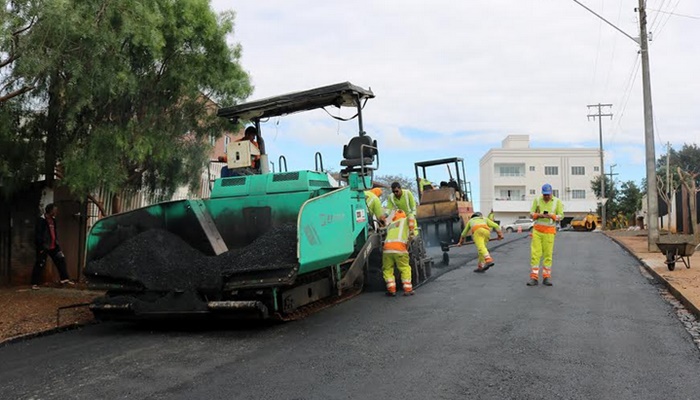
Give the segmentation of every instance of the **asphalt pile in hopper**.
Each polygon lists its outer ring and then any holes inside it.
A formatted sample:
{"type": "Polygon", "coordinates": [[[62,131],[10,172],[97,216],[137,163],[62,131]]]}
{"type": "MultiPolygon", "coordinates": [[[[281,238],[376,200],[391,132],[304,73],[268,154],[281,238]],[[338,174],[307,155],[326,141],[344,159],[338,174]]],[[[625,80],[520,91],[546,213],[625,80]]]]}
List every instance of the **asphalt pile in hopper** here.
{"type": "Polygon", "coordinates": [[[156,229],[145,231],[128,239],[104,257],[90,262],[86,268],[85,275],[90,276],[100,276],[129,281],[139,282],[149,289],[154,290],[190,289],[195,290],[219,289],[222,284],[222,277],[227,277],[236,273],[292,267],[297,264],[296,250],[297,246],[297,230],[295,224],[284,224],[271,229],[244,248],[231,250],[218,256],[207,256],[192,247],[178,236],[165,230],[156,229]]]}
{"type": "Polygon", "coordinates": [[[297,264],[297,224],[283,224],[272,228],[249,245],[243,248],[230,251],[215,257],[213,261],[220,269],[225,277],[233,274],[247,271],[268,270],[283,268],[290,268],[297,264]]]}
{"type": "Polygon", "coordinates": [[[164,230],[154,229],[145,231],[125,241],[103,258],[91,262],[87,265],[85,274],[103,276],[137,282],[152,290],[193,289],[215,289],[221,287],[221,275],[219,269],[209,263],[208,257],[190,246],[181,237],[164,230]]]}

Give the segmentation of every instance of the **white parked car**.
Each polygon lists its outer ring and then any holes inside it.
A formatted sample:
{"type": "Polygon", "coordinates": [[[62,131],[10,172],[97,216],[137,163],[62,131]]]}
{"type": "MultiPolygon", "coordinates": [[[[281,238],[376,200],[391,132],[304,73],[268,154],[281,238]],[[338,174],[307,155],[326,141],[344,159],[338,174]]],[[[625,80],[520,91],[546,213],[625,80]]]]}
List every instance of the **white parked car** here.
{"type": "Polygon", "coordinates": [[[516,232],[520,226],[522,231],[531,231],[533,226],[533,220],[528,218],[529,219],[518,219],[513,223],[509,224],[505,226],[505,231],[509,233],[516,232]]]}

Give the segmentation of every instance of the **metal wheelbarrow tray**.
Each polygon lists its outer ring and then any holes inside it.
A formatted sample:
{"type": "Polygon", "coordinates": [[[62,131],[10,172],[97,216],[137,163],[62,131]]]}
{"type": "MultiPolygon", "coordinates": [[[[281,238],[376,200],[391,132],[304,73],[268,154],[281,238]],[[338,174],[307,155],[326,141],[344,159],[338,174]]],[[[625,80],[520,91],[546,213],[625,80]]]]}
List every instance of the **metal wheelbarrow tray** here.
{"type": "Polygon", "coordinates": [[[661,252],[666,255],[666,259],[665,263],[670,271],[674,271],[676,262],[681,262],[688,268],[690,268],[690,258],[694,253],[697,247],[700,246],[692,242],[684,242],[658,242],[656,243],[661,252]]]}

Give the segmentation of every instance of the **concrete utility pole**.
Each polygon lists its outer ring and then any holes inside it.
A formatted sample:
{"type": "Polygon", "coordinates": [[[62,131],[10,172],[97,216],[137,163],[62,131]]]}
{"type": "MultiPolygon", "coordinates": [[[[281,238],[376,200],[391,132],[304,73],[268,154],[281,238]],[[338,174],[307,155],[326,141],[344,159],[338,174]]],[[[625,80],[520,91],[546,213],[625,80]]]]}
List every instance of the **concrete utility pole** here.
{"type": "Polygon", "coordinates": [[[659,239],[658,220],[658,199],[655,150],[654,137],[653,112],[651,96],[647,28],[647,17],[645,9],[646,0],[639,0],[639,11],[641,59],[643,88],[644,112],[645,138],[646,160],[647,190],[647,215],[648,237],[648,251],[658,251],[656,243],[659,239]]]}
{"type": "Polygon", "coordinates": [[[612,107],[612,104],[602,104],[598,103],[597,105],[588,105],[587,108],[598,107],[598,114],[588,114],[588,119],[594,118],[592,119],[598,118],[599,126],[600,152],[600,180],[602,205],[601,206],[602,220],[603,230],[606,226],[606,210],[605,191],[605,181],[604,160],[604,156],[602,134],[602,116],[609,116],[612,120],[613,114],[611,113],[602,114],[602,107],[612,107]]]}
{"type": "Polygon", "coordinates": [[[625,32],[577,0],[572,0],[617,30],[640,46],[641,57],[644,106],[645,138],[646,158],[647,204],[648,251],[658,251],[656,244],[659,238],[658,223],[658,198],[657,181],[655,165],[656,160],[655,155],[653,121],[653,114],[651,96],[648,50],[648,40],[646,27],[647,23],[647,19],[645,8],[646,0],[639,0],[639,6],[635,11],[639,11],[640,31],[640,38],[635,38],[625,32]]]}

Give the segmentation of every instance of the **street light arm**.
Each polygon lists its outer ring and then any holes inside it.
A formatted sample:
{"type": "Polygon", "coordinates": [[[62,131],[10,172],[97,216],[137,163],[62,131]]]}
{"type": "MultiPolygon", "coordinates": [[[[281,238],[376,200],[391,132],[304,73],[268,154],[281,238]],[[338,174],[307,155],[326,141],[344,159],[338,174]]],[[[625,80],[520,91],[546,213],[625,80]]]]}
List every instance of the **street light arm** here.
{"type": "Polygon", "coordinates": [[[632,40],[639,45],[640,41],[631,36],[622,30],[612,23],[607,20],[603,17],[577,0],[573,0],[573,1],[593,14],[618,31],[624,35],[632,40]]]}

